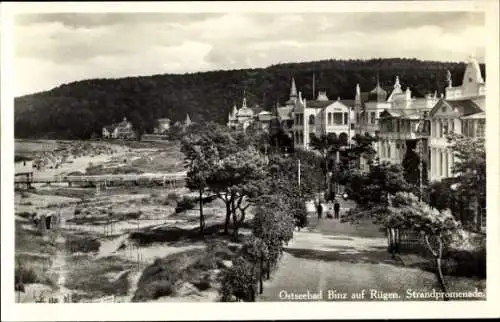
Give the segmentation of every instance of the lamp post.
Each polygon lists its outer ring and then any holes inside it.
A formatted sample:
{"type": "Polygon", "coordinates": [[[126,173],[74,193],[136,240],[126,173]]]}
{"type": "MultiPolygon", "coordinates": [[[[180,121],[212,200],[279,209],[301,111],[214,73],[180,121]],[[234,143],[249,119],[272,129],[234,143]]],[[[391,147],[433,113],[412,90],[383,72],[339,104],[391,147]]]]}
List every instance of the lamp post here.
{"type": "Polygon", "coordinates": [[[423,140],[424,139],[420,138],[417,145],[418,145],[419,161],[419,167],[418,165],[419,171],[419,200],[422,201],[423,191],[423,149],[423,140]]]}
{"type": "Polygon", "coordinates": [[[426,135],[426,125],[425,127],[426,112],[423,112],[421,115],[419,122],[420,122],[416,132],[417,132],[418,140],[417,146],[419,157],[419,167],[418,165],[419,173],[419,200],[422,201],[423,199],[424,188],[423,184],[424,178],[423,170],[424,148],[424,135],[426,135]]]}

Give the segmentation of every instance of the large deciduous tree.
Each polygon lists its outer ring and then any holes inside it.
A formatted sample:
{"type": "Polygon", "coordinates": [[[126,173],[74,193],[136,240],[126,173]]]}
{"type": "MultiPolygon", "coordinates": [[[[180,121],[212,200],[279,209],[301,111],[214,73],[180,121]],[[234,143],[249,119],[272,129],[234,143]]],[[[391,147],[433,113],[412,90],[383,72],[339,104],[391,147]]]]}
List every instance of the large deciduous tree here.
{"type": "Polygon", "coordinates": [[[447,289],[442,270],[442,263],[443,253],[449,245],[452,239],[453,234],[460,228],[460,223],[456,220],[448,209],[440,211],[431,207],[411,193],[397,193],[391,199],[387,214],[383,219],[385,226],[389,228],[402,228],[411,229],[422,233],[423,237],[424,243],[434,258],[436,265],[436,272],[439,283],[443,292],[447,292],[447,289]]]}
{"type": "MultiPolygon", "coordinates": [[[[206,181],[211,190],[215,192],[219,198],[226,203],[226,210],[229,210],[232,217],[234,240],[238,241],[238,230],[245,219],[247,210],[250,206],[253,199],[262,193],[264,187],[262,183],[266,176],[266,160],[252,145],[246,149],[229,155],[224,158],[219,159],[217,163],[212,167],[210,174],[206,181]]],[[[226,232],[227,230],[228,219],[226,216],[226,232]]]]}
{"type": "Polygon", "coordinates": [[[207,123],[203,125],[197,124],[192,124],[187,130],[186,134],[181,141],[181,150],[185,156],[185,165],[188,170],[187,175],[187,187],[191,189],[199,192],[200,220],[200,231],[202,234],[205,224],[203,210],[203,193],[208,186],[207,181],[211,174],[214,166],[220,159],[220,155],[226,155],[230,153],[227,149],[233,145],[233,141],[231,137],[225,133],[225,129],[214,123],[207,123]]]}
{"type": "Polygon", "coordinates": [[[382,163],[377,165],[372,165],[369,172],[365,173],[358,171],[353,172],[346,186],[346,191],[350,196],[360,207],[369,208],[375,206],[386,206],[388,203],[388,198],[390,194],[394,194],[401,191],[409,191],[410,187],[406,181],[405,182],[402,166],[388,163],[382,163]]]}
{"type": "Polygon", "coordinates": [[[459,198],[463,200],[469,200],[467,207],[473,215],[473,220],[475,228],[479,230],[481,222],[480,218],[481,210],[486,206],[486,155],[484,138],[470,137],[466,137],[461,135],[453,134],[448,137],[450,147],[455,157],[455,161],[452,168],[453,177],[452,181],[456,188],[456,192],[459,198]]]}

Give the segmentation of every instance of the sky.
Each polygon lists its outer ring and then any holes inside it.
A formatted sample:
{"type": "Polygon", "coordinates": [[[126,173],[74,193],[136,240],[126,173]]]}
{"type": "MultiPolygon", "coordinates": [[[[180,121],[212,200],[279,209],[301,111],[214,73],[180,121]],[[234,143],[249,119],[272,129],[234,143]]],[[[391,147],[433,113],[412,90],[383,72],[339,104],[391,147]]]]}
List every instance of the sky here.
{"type": "Polygon", "coordinates": [[[420,12],[310,13],[230,13],[66,13],[22,14],[15,17],[13,29],[14,53],[15,96],[47,90],[65,83],[92,78],[113,78],[171,73],[183,73],[214,70],[264,67],[278,63],[310,61],[325,59],[359,59],[401,57],[443,61],[464,61],[473,54],[480,62],[484,62],[486,38],[485,16],[481,12],[420,12]]]}

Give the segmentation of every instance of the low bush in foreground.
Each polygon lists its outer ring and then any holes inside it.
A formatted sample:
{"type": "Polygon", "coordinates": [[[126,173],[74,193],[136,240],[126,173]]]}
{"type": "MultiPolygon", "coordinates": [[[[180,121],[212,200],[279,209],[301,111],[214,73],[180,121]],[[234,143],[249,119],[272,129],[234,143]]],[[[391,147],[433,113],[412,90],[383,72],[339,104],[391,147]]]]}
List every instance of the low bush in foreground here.
{"type": "Polygon", "coordinates": [[[51,261],[47,258],[40,258],[32,256],[24,255],[16,255],[15,276],[15,285],[24,285],[28,284],[37,283],[48,285],[52,287],[56,285],[55,280],[55,275],[47,273],[51,263],[51,261]]]}
{"type": "Polygon", "coordinates": [[[117,275],[127,270],[131,270],[135,264],[113,256],[95,260],[85,255],[73,257],[67,264],[70,268],[64,285],[69,289],[76,290],[87,293],[89,298],[96,298],[111,295],[118,295],[116,296],[126,295],[130,286],[128,278],[128,274],[124,274],[119,278],[110,278],[109,275],[115,274],[117,275]]]}
{"type": "Polygon", "coordinates": [[[67,235],[65,245],[66,249],[72,253],[83,253],[98,252],[101,245],[100,241],[96,238],[89,236],[67,235]]]}
{"type": "Polygon", "coordinates": [[[218,268],[222,260],[230,260],[235,257],[235,253],[224,242],[210,242],[206,249],[196,249],[176,254],[171,255],[161,259],[156,259],[154,263],[145,269],[138,283],[136,292],[132,300],[134,302],[142,302],[156,299],[163,296],[170,296],[176,294],[176,288],[183,282],[187,282],[195,286],[199,291],[203,291],[215,286],[214,281],[210,276],[211,272],[218,268]]]}
{"type": "Polygon", "coordinates": [[[229,302],[234,300],[239,301],[241,300],[254,303],[256,295],[256,290],[255,286],[257,282],[256,275],[254,271],[254,265],[242,257],[238,257],[232,267],[224,271],[223,276],[223,282],[221,292],[222,296],[221,300],[224,302],[229,302]]]}

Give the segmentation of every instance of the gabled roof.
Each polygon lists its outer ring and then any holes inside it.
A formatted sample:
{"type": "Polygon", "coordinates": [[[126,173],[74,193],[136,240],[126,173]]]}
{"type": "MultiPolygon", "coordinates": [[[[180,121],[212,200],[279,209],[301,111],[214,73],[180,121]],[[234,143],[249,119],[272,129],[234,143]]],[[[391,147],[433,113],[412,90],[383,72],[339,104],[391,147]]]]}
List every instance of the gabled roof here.
{"type": "Polygon", "coordinates": [[[484,119],[486,118],[486,114],[483,110],[483,112],[476,113],[465,116],[460,117],[460,119],[484,119]]]}
{"type": "Polygon", "coordinates": [[[389,110],[385,109],[380,115],[381,118],[392,118],[413,119],[420,119],[423,117],[423,113],[418,112],[414,110],[406,110],[402,109],[394,110],[389,110]]]}
{"type": "Polygon", "coordinates": [[[452,100],[440,99],[432,109],[429,114],[431,117],[435,115],[438,110],[444,105],[453,110],[456,110],[461,116],[465,116],[477,113],[483,112],[483,110],[475,103],[470,99],[456,100],[452,100]]]}

